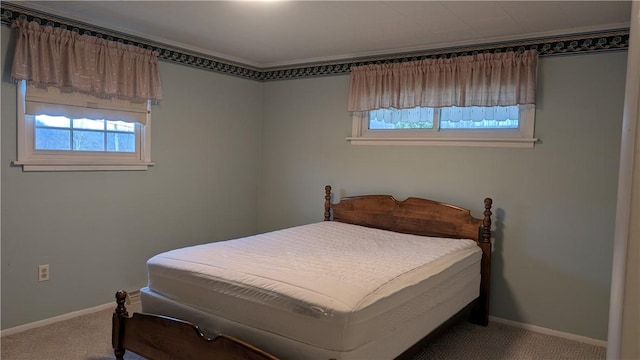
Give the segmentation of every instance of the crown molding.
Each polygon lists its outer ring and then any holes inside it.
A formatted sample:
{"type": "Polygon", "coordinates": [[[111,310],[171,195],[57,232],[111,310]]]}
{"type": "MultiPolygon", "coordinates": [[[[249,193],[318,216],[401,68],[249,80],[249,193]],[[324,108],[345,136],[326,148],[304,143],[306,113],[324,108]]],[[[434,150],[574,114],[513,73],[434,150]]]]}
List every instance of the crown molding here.
{"type": "Polygon", "coordinates": [[[257,81],[270,81],[343,74],[349,73],[352,66],[387,63],[398,63],[419,60],[470,55],[478,53],[493,53],[534,49],[538,51],[540,57],[544,57],[627,50],[629,45],[629,28],[612,29],[569,34],[509,40],[479,44],[446,47],[434,49],[400,52],[319,62],[293,64],[274,67],[259,67],[210,55],[176,46],[126,34],[120,32],[17,5],[12,3],[2,2],[0,6],[0,19],[3,26],[10,26],[14,20],[21,18],[71,30],[80,33],[104,38],[157,51],[161,60],[257,81]]]}

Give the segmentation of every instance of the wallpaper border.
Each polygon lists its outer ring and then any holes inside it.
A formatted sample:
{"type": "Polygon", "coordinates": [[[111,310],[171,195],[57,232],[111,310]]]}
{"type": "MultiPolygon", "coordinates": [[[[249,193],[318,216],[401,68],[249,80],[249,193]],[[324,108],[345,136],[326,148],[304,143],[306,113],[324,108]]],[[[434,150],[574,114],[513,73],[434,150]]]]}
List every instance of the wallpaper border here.
{"type": "Polygon", "coordinates": [[[541,57],[582,54],[599,52],[627,50],[629,45],[629,29],[621,29],[547,37],[481,44],[469,46],[447,48],[338,60],[331,62],[308,63],[270,68],[259,68],[141,38],[133,37],[126,34],[38,11],[10,3],[1,2],[0,18],[3,26],[10,26],[13,20],[21,18],[68,29],[81,33],[104,38],[158,51],[161,60],[258,81],[270,81],[343,74],[349,73],[352,66],[385,63],[395,63],[433,58],[463,56],[478,53],[516,51],[535,49],[539,51],[541,57]]]}

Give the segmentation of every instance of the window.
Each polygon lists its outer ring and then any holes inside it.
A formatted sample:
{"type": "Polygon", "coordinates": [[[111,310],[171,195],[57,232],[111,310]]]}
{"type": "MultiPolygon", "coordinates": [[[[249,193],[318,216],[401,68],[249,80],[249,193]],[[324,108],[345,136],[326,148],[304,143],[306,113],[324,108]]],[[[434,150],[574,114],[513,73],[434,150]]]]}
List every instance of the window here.
{"type": "Polygon", "coordinates": [[[347,110],[351,112],[353,119],[352,136],[346,139],[355,144],[493,146],[504,147],[533,147],[537,139],[533,138],[536,94],[537,62],[538,54],[535,49],[501,52],[475,52],[470,55],[433,57],[403,62],[379,62],[351,67],[350,89],[347,110]]]}
{"type": "Polygon", "coordinates": [[[116,153],[136,153],[136,124],[102,119],[98,120],[86,119],[73,119],[62,116],[36,115],[25,115],[31,117],[30,122],[34,122],[34,150],[39,151],[51,150],[56,151],[83,152],[81,151],[116,153]]]}
{"type": "Polygon", "coordinates": [[[366,145],[447,145],[470,146],[515,147],[532,147],[537,139],[533,138],[535,105],[516,105],[501,107],[450,107],[438,108],[418,107],[410,109],[379,109],[366,112],[356,112],[353,116],[353,136],[346,139],[353,144],[366,145]]]}
{"type": "Polygon", "coordinates": [[[40,89],[26,85],[25,81],[19,81],[18,86],[18,158],[13,165],[22,166],[24,171],[138,170],[145,170],[153,164],[150,160],[150,119],[149,102],[135,103],[124,101],[100,99],[86,94],[70,93],[62,93],[56,88],[40,89]]]}

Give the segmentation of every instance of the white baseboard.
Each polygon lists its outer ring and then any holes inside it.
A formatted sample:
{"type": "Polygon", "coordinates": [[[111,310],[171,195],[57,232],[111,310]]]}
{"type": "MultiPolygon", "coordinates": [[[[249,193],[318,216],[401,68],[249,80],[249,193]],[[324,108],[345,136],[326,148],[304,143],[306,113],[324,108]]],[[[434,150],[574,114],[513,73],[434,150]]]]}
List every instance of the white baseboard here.
{"type": "MultiPolygon", "coordinates": [[[[61,315],[18,326],[3,330],[0,333],[0,337],[8,336],[36,328],[48,325],[73,318],[98,312],[109,309],[115,309],[115,301],[109,303],[61,315]]],[[[136,303],[140,301],[140,291],[131,291],[127,300],[127,304],[136,303]]]]}
{"type": "Polygon", "coordinates": [[[141,294],[140,295],[140,290],[136,290],[127,293],[127,299],[126,304],[134,304],[140,302],[141,294]]]}
{"type": "Polygon", "coordinates": [[[607,346],[607,342],[603,340],[600,340],[578,335],[559,331],[551,329],[505,319],[491,316],[489,316],[489,321],[508,325],[539,333],[558,337],[576,341],[588,344],[597,346],[606,347],[607,346]]]}

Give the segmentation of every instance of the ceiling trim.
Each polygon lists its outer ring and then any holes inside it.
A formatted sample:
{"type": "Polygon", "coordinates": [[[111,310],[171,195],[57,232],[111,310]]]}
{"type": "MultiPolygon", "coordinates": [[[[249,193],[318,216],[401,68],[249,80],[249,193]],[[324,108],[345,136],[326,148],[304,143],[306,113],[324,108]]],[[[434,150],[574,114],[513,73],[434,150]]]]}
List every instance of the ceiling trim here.
{"type": "Polygon", "coordinates": [[[124,34],[116,31],[31,9],[2,1],[0,5],[0,18],[3,26],[10,26],[13,21],[20,18],[69,29],[80,33],[104,38],[158,51],[160,60],[171,62],[257,81],[269,81],[311,77],[344,74],[349,73],[352,66],[386,63],[397,63],[416,60],[471,55],[477,53],[490,53],[536,49],[541,57],[582,54],[599,52],[627,50],[629,45],[629,28],[533,38],[427,50],[403,53],[396,53],[366,57],[344,59],[324,62],[295,64],[279,67],[262,68],[188,50],[174,46],[124,34]]]}

